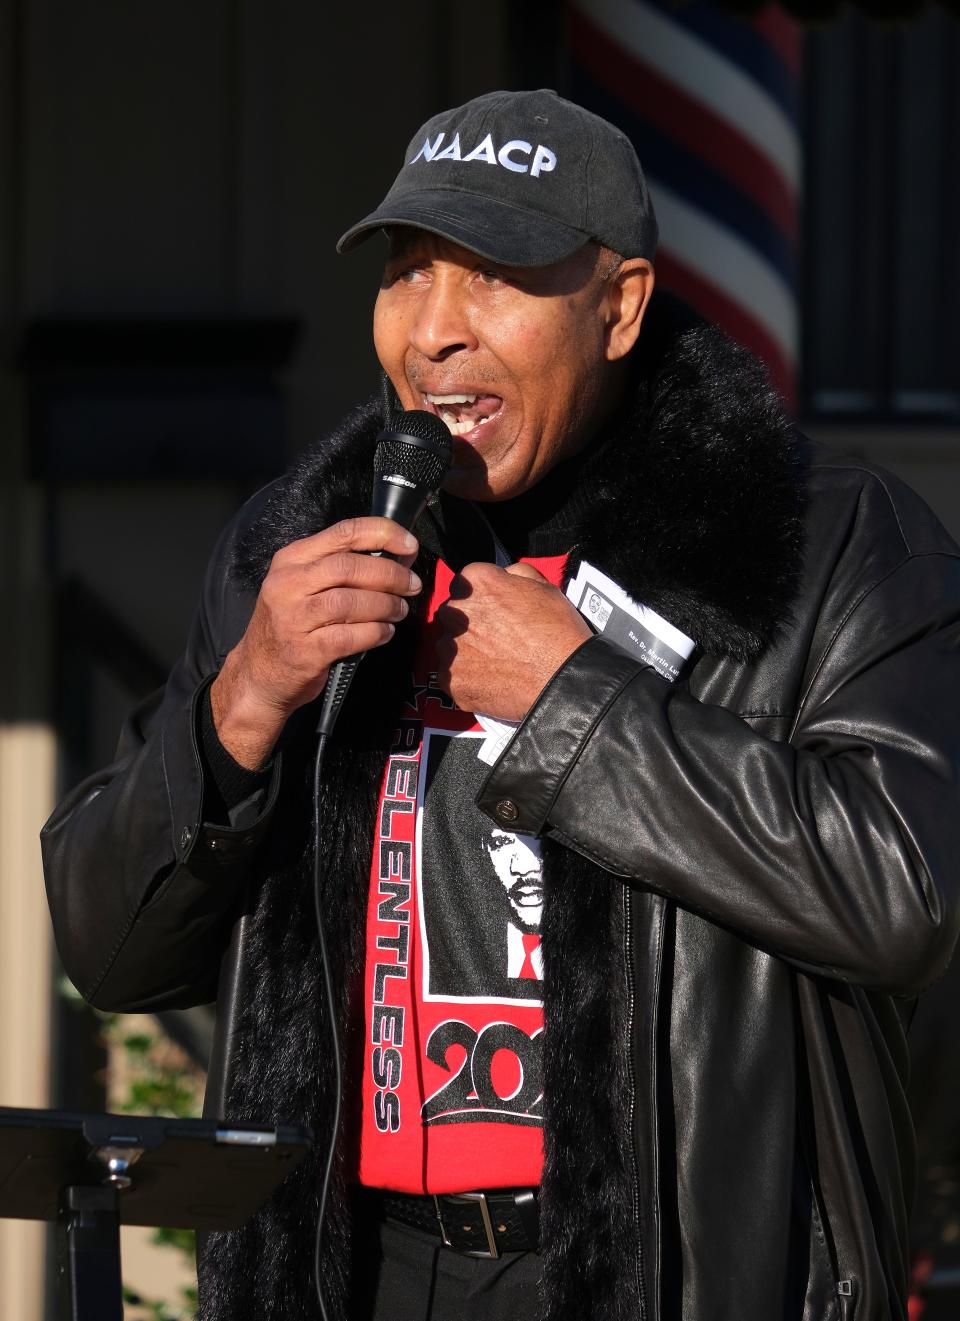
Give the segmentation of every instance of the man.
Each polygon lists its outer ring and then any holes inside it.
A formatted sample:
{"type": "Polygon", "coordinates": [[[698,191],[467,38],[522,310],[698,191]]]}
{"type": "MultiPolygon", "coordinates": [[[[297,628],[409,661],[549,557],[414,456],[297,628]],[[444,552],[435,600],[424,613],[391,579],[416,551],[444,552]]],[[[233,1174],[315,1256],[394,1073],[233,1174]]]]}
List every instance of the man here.
{"type": "MultiPolygon", "coordinates": [[[[114,765],[70,794],[44,832],[56,936],[70,975],[94,1004],[145,1010],[221,998],[207,1109],[237,1118],[309,1120],[328,1141],[333,1080],[313,929],[310,772],[316,701],[335,659],[369,649],[328,753],[318,804],[323,913],[347,1063],[346,1112],[323,1243],[329,1316],[737,1319],[903,1318],[912,1160],[905,1036],[917,990],[943,972],[955,943],[960,553],[919,500],[889,477],[806,445],[789,429],[757,363],[713,329],[652,294],[656,224],[634,151],[613,127],[547,92],[492,94],[434,118],[418,132],[385,203],[344,237],[341,248],[386,228],[390,247],[373,323],[377,352],[401,407],[440,413],[455,439],[445,494],[412,536],[364,516],[380,410],[363,409],[239,515],[214,553],[189,646],[163,693],[133,717],[114,765]],[[476,825],[422,794],[440,746],[487,821],[543,847],[542,1000],[507,1005],[431,988],[421,934],[426,894],[417,821],[453,822],[446,867],[474,895],[476,825]],[[586,565],[698,644],[676,684],[587,624],[561,588],[586,565]],[[484,762],[490,721],[522,721],[506,750],[484,762]]],[[[212,1238],[200,1264],[203,1318],[310,1317],[315,1168],[292,1178],[246,1231],[212,1238]]]]}

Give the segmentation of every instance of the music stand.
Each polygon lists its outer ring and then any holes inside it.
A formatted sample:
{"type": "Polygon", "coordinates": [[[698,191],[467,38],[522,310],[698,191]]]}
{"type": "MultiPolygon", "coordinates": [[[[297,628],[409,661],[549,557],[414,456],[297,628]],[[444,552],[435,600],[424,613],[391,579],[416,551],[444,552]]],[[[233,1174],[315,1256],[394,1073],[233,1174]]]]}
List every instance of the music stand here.
{"type": "Polygon", "coordinates": [[[0,1217],[58,1221],[59,1321],[123,1321],[119,1224],[210,1230],[239,1229],[269,1197],[276,1186],[305,1157],[313,1139],[308,1129],[292,1126],[227,1125],[213,1120],[189,1120],[0,1107],[0,1217]]]}

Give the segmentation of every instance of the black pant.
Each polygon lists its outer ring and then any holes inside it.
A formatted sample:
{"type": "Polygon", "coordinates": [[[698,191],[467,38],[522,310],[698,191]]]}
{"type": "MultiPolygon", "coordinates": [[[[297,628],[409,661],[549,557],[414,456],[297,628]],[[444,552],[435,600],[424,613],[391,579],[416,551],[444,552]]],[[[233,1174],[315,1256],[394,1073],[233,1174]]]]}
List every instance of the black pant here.
{"type": "Polygon", "coordinates": [[[353,1298],[350,1310],[351,1321],[531,1321],[539,1315],[540,1258],[535,1252],[509,1253],[493,1260],[469,1257],[442,1246],[438,1237],[390,1220],[365,1226],[361,1241],[354,1240],[353,1298]]]}

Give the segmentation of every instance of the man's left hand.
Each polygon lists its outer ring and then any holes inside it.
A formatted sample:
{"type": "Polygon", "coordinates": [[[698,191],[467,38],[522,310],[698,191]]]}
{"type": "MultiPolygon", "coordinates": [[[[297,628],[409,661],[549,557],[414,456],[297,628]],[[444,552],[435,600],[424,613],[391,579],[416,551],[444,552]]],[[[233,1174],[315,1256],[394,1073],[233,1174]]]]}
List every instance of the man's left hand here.
{"type": "Polygon", "coordinates": [[[480,712],[502,720],[521,721],[555,672],[593,632],[572,604],[533,567],[520,562],[503,569],[487,563],[472,563],[453,579],[450,600],[439,609],[437,619],[444,631],[438,646],[438,685],[447,691],[461,710],[480,712]]]}

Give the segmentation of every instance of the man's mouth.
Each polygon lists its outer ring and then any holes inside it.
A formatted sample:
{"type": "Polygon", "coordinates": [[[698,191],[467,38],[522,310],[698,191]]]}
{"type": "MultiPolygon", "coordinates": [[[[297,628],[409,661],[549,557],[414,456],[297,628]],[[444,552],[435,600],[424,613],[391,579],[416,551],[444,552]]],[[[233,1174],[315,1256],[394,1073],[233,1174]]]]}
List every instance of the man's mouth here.
{"type": "Polygon", "coordinates": [[[423,397],[430,411],[442,419],[453,436],[462,437],[487,424],[500,412],[503,402],[501,397],[491,394],[476,394],[458,393],[436,394],[423,392],[423,397]]]}

